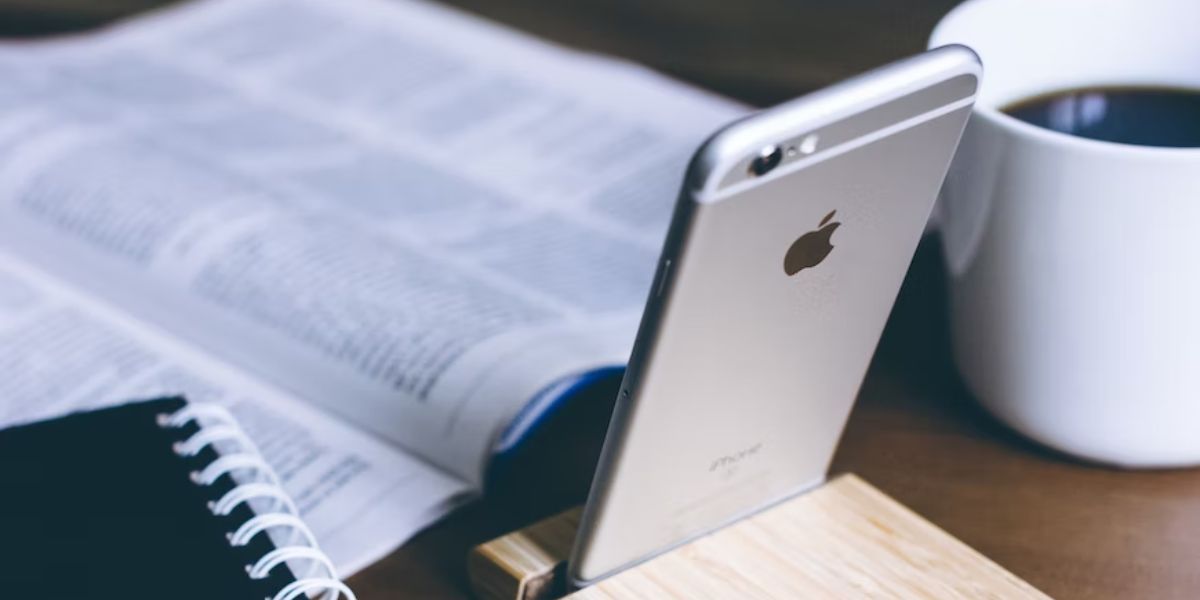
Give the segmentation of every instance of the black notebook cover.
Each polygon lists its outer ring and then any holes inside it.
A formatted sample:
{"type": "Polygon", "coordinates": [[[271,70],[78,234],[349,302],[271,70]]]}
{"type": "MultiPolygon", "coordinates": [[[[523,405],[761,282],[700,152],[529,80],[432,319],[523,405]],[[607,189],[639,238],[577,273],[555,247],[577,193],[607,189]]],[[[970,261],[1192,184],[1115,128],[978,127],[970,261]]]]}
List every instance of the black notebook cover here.
{"type": "Polygon", "coordinates": [[[172,448],[199,430],[195,421],[179,428],[163,427],[157,418],[183,408],[185,400],[174,398],[130,404],[0,431],[0,592],[6,598],[32,598],[48,600],[122,599],[227,600],[272,598],[294,579],[285,563],[274,568],[265,579],[252,580],[246,568],[275,548],[267,533],[258,533],[246,546],[233,547],[226,536],[255,514],[244,502],[226,517],[214,516],[209,505],[237,484],[226,474],[211,485],[198,485],[189,475],[219,457],[211,445],[192,457],[180,457],[172,448]]]}

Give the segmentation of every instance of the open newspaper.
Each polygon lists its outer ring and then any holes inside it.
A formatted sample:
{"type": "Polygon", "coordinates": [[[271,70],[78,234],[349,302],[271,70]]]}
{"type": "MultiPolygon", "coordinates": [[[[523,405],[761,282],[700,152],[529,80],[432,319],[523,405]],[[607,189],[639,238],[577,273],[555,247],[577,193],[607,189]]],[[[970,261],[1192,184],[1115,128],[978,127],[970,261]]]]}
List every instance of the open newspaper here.
{"type": "Polygon", "coordinates": [[[699,140],[742,109],[638,67],[557,47],[432,4],[375,0],[202,0],[86,36],[0,46],[0,426],[105,404],[175,392],[230,406],[284,480],[327,553],[346,574],[366,566],[479,490],[487,463],[498,447],[518,442],[571,378],[625,361],[685,163],[699,140]]]}

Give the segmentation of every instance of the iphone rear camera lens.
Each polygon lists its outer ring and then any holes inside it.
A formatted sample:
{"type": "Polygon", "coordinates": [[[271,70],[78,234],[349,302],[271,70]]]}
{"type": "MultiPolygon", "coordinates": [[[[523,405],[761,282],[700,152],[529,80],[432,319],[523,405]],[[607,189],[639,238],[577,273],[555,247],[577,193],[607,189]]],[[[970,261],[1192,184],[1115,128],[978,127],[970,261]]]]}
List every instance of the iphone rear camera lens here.
{"type": "Polygon", "coordinates": [[[749,172],[754,176],[761,176],[769,172],[779,164],[782,158],[783,154],[782,150],[777,146],[772,145],[764,148],[760,152],[751,162],[749,168],[749,172]]]}

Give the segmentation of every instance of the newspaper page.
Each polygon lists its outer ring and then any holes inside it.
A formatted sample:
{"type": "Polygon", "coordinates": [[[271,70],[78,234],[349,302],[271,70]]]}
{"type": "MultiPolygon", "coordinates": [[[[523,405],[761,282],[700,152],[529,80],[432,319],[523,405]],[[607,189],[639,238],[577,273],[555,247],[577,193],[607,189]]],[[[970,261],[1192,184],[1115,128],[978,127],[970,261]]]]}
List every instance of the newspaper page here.
{"type": "Polygon", "coordinates": [[[396,450],[307,407],[302,401],[247,377],[98,302],[0,252],[0,373],[0,428],[135,399],[184,394],[192,401],[217,403],[228,407],[273,467],[325,551],[344,576],[352,573],[378,559],[456,505],[470,491],[465,483],[448,476],[424,462],[396,450]]]}
{"type": "Polygon", "coordinates": [[[0,50],[0,244],[61,277],[477,485],[498,432],[529,398],[566,375],[625,362],[688,156],[705,136],[743,109],[632,65],[567,50],[429,3],[373,0],[206,0],[130,22],[99,35],[0,50]]]}

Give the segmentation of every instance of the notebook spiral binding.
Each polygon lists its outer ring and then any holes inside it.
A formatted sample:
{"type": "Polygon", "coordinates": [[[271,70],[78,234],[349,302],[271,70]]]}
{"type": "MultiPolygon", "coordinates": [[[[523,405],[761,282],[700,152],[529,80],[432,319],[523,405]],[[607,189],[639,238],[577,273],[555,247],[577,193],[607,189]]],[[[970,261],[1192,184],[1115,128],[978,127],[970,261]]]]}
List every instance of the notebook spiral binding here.
{"type": "Polygon", "coordinates": [[[236,451],[224,453],[201,470],[190,472],[191,481],[202,486],[212,486],[221,476],[235,472],[252,473],[250,482],[238,484],[217,500],[208,502],[208,509],[216,516],[227,516],[240,505],[255,500],[269,500],[270,511],[258,514],[225,535],[232,547],[246,546],[257,534],[273,530],[288,530],[287,543],[264,555],[252,565],[246,565],[247,575],[253,579],[265,579],[276,566],[292,561],[309,563],[309,570],[266,600],[305,600],[315,597],[321,600],[357,600],[355,595],[337,576],[332,562],[319,548],[313,534],[299,517],[295,504],[281,487],[278,477],[226,409],[216,405],[190,403],[173,413],[157,415],[158,426],[166,428],[181,428],[194,421],[200,429],[184,441],[175,443],[172,449],[180,457],[193,457],[209,446],[219,443],[235,445],[236,451]]]}

